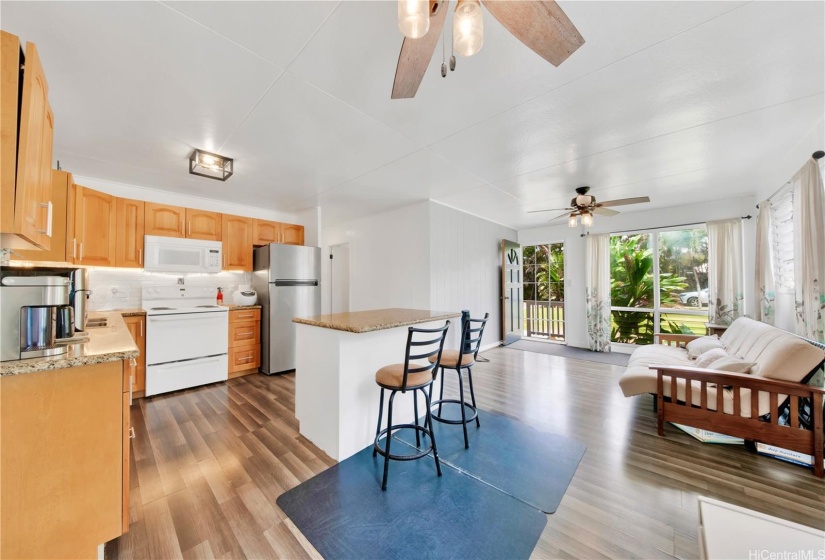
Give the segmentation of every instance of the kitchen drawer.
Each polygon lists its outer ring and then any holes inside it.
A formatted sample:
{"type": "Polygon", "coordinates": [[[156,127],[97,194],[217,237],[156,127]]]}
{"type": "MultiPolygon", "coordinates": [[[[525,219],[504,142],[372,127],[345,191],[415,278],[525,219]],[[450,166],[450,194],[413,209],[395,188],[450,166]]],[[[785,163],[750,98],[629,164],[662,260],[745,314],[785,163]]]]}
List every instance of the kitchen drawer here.
{"type": "Polygon", "coordinates": [[[241,347],[248,347],[260,344],[260,321],[245,321],[241,322],[230,323],[229,328],[229,346],[234,348],[241,347]]]}
{"type": "Polygon", "coordinates": [[[229,310],[229,324],[244,321],[260,321],[261,317],[261,308],[243,308],[245,309],[229,310]]]}
{"type": "Polygon", "coordinates": [[[229,353],[229,374],[241,371],[256,369],[260,366],[261,350],[260,344],[246,348],[230,348],[229,353]]]}

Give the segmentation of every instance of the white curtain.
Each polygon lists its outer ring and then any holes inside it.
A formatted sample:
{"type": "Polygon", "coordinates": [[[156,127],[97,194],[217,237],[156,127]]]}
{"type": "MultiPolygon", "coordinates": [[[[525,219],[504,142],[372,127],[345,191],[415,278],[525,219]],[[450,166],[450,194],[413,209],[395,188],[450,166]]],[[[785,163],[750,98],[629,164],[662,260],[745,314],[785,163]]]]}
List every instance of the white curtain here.
{"type": "Polygon", "coordinates": [[[610,312],[611,303],[610,298],[610,234],[600,234],[598,235],[587,235],[586,240],[585,269],[587,325],[588,329],[590,349],[597,352],[610,352],[611,317],[610,312]]]}
{"type": "Polygon", "coordinates": [[[794,213],[793,217],[795,258],[794,269],[797,334],[820,341],[825,341],[825,262],[825,189],[817,160],[811,159],[793,176],[794,202],[794,213]]]}
{"type": "Polygon", "coordinates": [[[727,325],[743,314],[744,289],[743,284],[743,259],[741,218],[707,222],[709,254],[708,262],[709,282],[709,318],[712,323],[727,325]]]}
{"type": "Polygon", "coordinates": [[[759,210],[756,225],[755,270],[754,297],[755,301],[754,310],[755,319],[773,325],[775,317],[775,298],[776,300],[771,245],[771,210],[769,200],[764,200],[758,206],[759,210]]]}

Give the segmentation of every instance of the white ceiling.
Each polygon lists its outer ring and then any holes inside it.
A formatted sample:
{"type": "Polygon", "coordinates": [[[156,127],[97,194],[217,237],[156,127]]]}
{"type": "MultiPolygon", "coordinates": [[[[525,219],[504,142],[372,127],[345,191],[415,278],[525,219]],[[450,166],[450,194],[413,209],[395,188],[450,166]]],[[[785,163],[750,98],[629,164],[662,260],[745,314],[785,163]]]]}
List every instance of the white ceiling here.
{"type": "Polygon", "coordinates": [[[459,60],[456,72],[440,78],[440,47],[414,100],[389,99],[401,38],[395,25],[395,1],[162,2],[1,2],[0,13],[2,28],[37,44],[46,70],[56,121],[55,154],[62,167],[79,175],[295,213],[320,204],[326,226],[429,198],[518,229],[544,224],[553,214],[527,214],[526,210],[567,205],[574,187],[588,183],[599,200],[648,195],[652,203],[625,208],[632,211],[748,195],[789,172],[776,167],[825,113],[825,3],[814,2],[559,2],[587,42],[558,69],[543,61],[485,13],[485,46],[477,56],[459,60]],[[187,158],[195,146],[235,157],[236,173],[226,184],[189,175],[187,158]]]}

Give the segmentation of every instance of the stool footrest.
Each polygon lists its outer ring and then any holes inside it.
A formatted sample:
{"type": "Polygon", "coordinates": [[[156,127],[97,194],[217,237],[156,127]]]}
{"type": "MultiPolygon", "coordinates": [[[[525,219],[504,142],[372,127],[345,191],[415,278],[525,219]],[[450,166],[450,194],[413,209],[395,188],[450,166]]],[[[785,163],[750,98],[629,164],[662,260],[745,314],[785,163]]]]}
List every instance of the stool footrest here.
{"type": "Polygon", "coordinates": [[[431,418],[442,423],[458,425],[474,421],[478,417],[478,412],[476,408],[470,404],[456,399],[443,399],[432,401],[431,405],[431,418]],[[455,404],[462,405],[471,411],[471,415],[466,417],[466,418],[463,422],[460,418],[456,420],[443,418],[436,413],[432,411],[432,409],[443,404],[455,404]]]}
{"type": "MultiPolygon", "coordinates": [[[[413,429],[421,432],[425,435],[430,437],[432,442],[432,435],[429,429],[412,424],[402,424],[391,426],[380,431],[376,436],[374,442],[374,448],[381,456],[387,457],[386,450],[379,445],[379,441],[382,436],[387,434],[387,437],[392,437],[391,433],[388,434],[391,430],[406,429],[413,429]]],[[[404,461],[418,459],[428,455],[433,448],[431,443],[427,448],[415,454],[403,455],[389,454],[389,459],[404,461]]]]}

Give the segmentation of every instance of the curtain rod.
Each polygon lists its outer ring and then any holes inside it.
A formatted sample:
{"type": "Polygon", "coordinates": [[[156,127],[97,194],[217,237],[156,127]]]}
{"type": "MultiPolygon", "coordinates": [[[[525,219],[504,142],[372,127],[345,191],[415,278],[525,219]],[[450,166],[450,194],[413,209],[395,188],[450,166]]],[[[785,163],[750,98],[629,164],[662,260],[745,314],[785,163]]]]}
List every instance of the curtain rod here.
{"type": "MultiPolygon", "coordinates": [[[[793,181],[790,179],[783,184],[773,193],[768,197],[765,199],[769,201],[774,197],[781,191],[790,183],[793,181]]],[[[818,160],[825,157],[825,151],[820,150],[813,153],[811,157],[815,160],[818,160]]],[[[759,205],[757,203],[756,208],[759,209],[759,205]]]]}
{"type": "MultiPolygon", "coordinates": [[[[634,233],[642,231],[658,230],[665,229],[680,227],[703,225],[706,225],[706,222],[697,222],[691,223],[679,224],[667,226],[644,228],[622,231],[610,232],[611,235],[634,233]]],[[[740,219],[750,219],[753,217],[750,215],[740,217],[740,219]]],[[[587,233],[580,234],[580,237],[586,237],[591,233],[587,232],[587,233]]]]}

